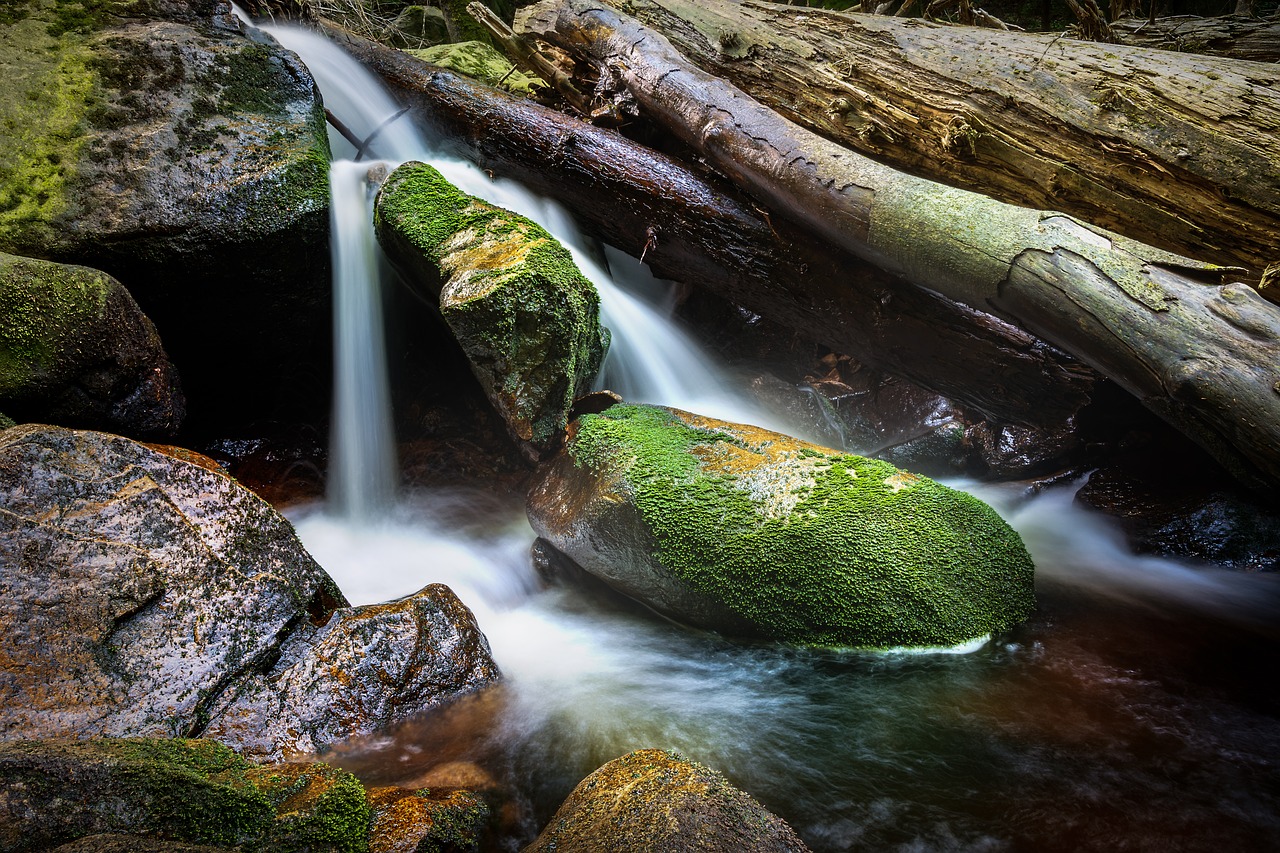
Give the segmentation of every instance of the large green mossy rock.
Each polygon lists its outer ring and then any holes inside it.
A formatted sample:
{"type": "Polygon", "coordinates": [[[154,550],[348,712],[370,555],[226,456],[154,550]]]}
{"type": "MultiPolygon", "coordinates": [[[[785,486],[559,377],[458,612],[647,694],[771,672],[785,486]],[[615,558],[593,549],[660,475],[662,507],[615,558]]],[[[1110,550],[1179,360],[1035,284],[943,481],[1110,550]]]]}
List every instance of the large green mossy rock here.
{"type": "Polygon", "coordinates": [[[603,358],[608,338],[599,324],[599,297],[593,285],[577,269],[568,251],[540,226],[528,219],[461,192],[431,166],[414,162],[399,167],[385,180],[375,203],[375,227],[380,244],[411,286],[438,300],[441,314],[468,357],[472,370],[513,435],[532,456],[544,453],[556,446],[574,400],[588,391],[603,358]]]}
{"type": "Polygon", "coordinates": [[[543,467],[528,502],[529,519],[537,533],[596,577],[679,621],[739,636],[825,646],[878,648],[952,646],[1012,627],[1034,609],[1033,566],[1020,538],[992,509],[974,497],[874,460],[843,454],[764,430],[652,406],[616,405],[597,415],[585,415],[572,425],[565,450],[543,467]]]}
{"type": "Polygon", "coordinates": [[[607,763],[580,782],[525,853],[551,853],[555,851],[663,851],[667,853],[806,853],[808,849],[790,826],[715,771],[668,751],[648,749],[633,752],[607,763]]]}
{"type": "Polygon", "coordinates": [[[170,436],[180,425],[186,408],[177,375],[154,327],[122,284],[99,270],[0,254],[0,406],[25,421],[51,422],[143,436],[170,436]]]}
{"type": "MultiPolygon", "coordinates": [[[[348,772],[322,763],[252,764],[221,744],[207,740],[131,739],[102,738],[81,741],[61,740],[0,742],[0,851],[35,851],[78,838],[123,833],[148,839],[207,844],[274,853],[353,853],[368,850],[373,811],[362,783],[348,772]]],[[[112,846],[109,835],[102,846],[112,846]]]]}
{"type": "MultiPolygon", "coordinates": [[[[123,282],[162,334],[184,380],[193,415],[214,421],[240,407],[266,415],[325,360],[328,337],[328,145],[323,110],[312,78],[294,54],[240,26],[227,3],[208,0],[14,0],[0,12],[0,63],[6,81],[0,88],[0,251],[100,268],[123,282]]],[[[323,378],[310,380],[323,397],[323,378]]]]}

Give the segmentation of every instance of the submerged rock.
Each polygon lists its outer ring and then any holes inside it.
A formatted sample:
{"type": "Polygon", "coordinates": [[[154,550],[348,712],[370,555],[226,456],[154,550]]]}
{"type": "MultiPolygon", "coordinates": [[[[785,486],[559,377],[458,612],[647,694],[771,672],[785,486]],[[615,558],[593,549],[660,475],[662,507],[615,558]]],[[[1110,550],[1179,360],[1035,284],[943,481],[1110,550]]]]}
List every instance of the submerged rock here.
{"type": "Polygon", "coordinates": [[[0,65],[6,69],[6,85],[0,88],[0,251],[96,267],[122,280],[165,338],[191,401],[209,418],[258,404],[266,407],[299,379],[280,372],[306,369],[325,354],[328,336],[328,146],[323,111],[312,78],[296,57],[268,38],[248,34],[221,0],[74,3],[33,0],[0,18],[0,65]]]}
{"type": "Polygon", "coordinates": [[[973,497],[882,462],[839,453],[768,431],[653,406],[621,405],[574,421],[564,450],[542,468],[527,504],[534,531],[598,578],[676,620],[732,635],[836,647],[950,646],[1010,628],[1034,608],[1033,565],[1018,535],[989,507],[973,497]]]}
{"type": "Polygon", "coordinates": [[[121,283],[98,270],[0,254],[0,405],[23,421],[55,422],[69,426],[98,428],[140,436],[169,435],[178,430],[185,412],[185,403],[176,372],[166,354],[154,327],[121,283]]]}
{"type": "Polygon", "coordinates": [[[469,613],[444,588],[431,588],[401,603],[350,610],[329,576],[307,555],[286,519],[223,473],[116,436],[23,424],[0,432],[0,629],[7,641],[0,662],[0,738],[109,735],[196,736],[216,723],[221,736],[260,756],[279,756],[286,750],[316,750],[335,740],[374,730],[497,677],[486,644],[469,613]]]}
{"type": "Polygon", "coordinates": [[[458,191],[428,164],[408,163],[395,170],[381,187],[375,206],[375,226],[380,243],[412,286],[438,299],[441,314],[469,358],[472,370],[515,437],[531,455],[548,452],[557,444],[575,398],[588,392],[607,348],[607,338],[599,323],[599,298],[592,284],[577,270],[568,251],[535,222],[458,191]]]}
{"type": "Polygon", "coordinates": [[[580,782],[526,853],[560,851],[663,851],[669,853],[704,851],[711,853],[774,853],[809,850],[789,826],[716,772],[671,752],[651,749],[636,751],[607,763],[580,782]]]}

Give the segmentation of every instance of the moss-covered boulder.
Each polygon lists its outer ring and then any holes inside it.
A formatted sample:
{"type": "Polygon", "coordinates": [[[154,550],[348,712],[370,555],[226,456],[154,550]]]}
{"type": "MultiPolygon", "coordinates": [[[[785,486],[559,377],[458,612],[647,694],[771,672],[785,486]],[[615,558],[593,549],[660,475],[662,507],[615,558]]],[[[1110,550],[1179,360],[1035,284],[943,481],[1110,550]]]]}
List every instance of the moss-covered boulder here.
{"type": "Polygon", "coordinates": [[[312,79],[295,55],[242,28],[225,1],[207,0],[14,0],[0,15],[0,67],[5,68],[5,85],[0,88],[0,251],[96,267],[123,281],[162,334],[181,373],[194,414],[211,419],[244,406],[268,406],[322,361],[327,344],[328,294],[327,268],[328,146],[322,107],[312,79]]]}
{"type": "Polygon", "coordinates": [[[171,435],[180,425],[186,408],[177,375],[153,326],[121,283],[98,270],[0,254],[0,406],[24,421],[50,422],[144,436],[171,435]]]}
{"type": "Polygon", "coordinates": [[[505,56],[487,42],[468,41],[407,50],[407,52],[428,63],[452,70],[491,86],[498,87],[519,95],[526,96],[532,94],[534,87],[546,88],[545,82],[536,76],[527,74],[515,68],[505,56]]]}
{"type": "Polygon", "coordinates": [[[441,314],[468,357],[474,374],[513,435],[532,456],[556,446],[575,398],[587,392],[603,358],[608,339],[599,324],[599,298],[593,285],[577,269],[568,251],[536,223],[459,191],[427,164],[408,163],[395,170],[382,186],[374,206],[377,239],[411,285],[438,299],[441,314]]]}
{"type": "Polygon", "coordinates": [[[550,853],[554,851],[642,851],[725,853],[798,853],[809,850],[789,826],[747,794],[731,785],[721,774],[671,752],[651,749],[636,751],[609,762],[580,782],[526,853],[550,853]]]}
{"type": "Polygon", "coordinates": [[[81,741],[57,740],[0,742],[0,852],[38,850],[77,839],[71,850],[150,850],[187,849],[183,842],[283,853],[355,853],[369,849],[373,810],[365,787],[350,773],[322,763],[252,764],[228,748],[210,740],[131,739],[99,738],[81,741]]]}
{"type": "Polygon", "coordinates": [[[313,751],[356,735],[373,733],[497,678],[487,643],[464,606],[444,587],[431,587],[403,601],[371,608],[349,608],[329,576],[307,554],[289,523],[266,503],[205,460],[162,451],[116,436],[25,423],[0,432],[0,635],[6,640],[0,659],[0,739],[95,735],[194,736],[207,732],[255,757],[277,758],[286,752],[313,751]]]}
{"type": "Polygon", "coordinates": [[[528,501],[529,518],[536,532],[591,573],[676,620],[734,635],[825,646],[878,648],[951,646],[1011,627],[1034,609],[1033,566],[1020,538],[990,507],[973,497],[882,462],[839,453],[761,429],[652,406],[618,405],[574,421],[565,449],[542,468],[528,501]]]}

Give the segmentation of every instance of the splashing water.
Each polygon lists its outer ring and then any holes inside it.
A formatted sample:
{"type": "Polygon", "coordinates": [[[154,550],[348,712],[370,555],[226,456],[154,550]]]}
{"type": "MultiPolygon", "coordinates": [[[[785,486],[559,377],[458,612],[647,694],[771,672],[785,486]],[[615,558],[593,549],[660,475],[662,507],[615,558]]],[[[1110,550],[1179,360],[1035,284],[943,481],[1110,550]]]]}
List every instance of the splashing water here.
{"type": "MultiPolygon", "coordinates": [[[[1003,513],[1025,538],[1039,569],[1041,612],[1011,634],[966,655],[843,654],[766,646],[738,646],[669,625],[612,596],[580,590],[540,589],[527,556],[532,534],[519,508],[475,491],[407,495],[377,526],[312,509],[294,517],[301,538],[354,602],[376,602],[412,593],[431,581],[448,583],[475,612],[505,676],[503,687],[381,739],[351,744],[329,756],[372,782],[411,782],[446,761],[476,761],[504,782],[520,818],[503,828],[502,849],[519,849],[542,825],[576,782],[607,760],[641,746],[674,749],[716,768],[790,822],[816,851],[879,849],[912,850],[1267,849],[1280,832],[1279,699],[1267,676],[1280,643],[1274,632],[1276,578],[1213,571],[1129,554],[1110,525],[1072,505],[1069,489],[1027,500],[1005,488],[965,484],[1003,513]]],[[[492,181],[469,165],[432,156],[409,122],[401,119],[380,130],[373,153],[388,160],[428,159],[461,189],[538,220],[570,248],[583,271],[597,283],[614,343],[603,382],[628,397],[769,426],[714,370],[692,379],[710,360],[663,315],[664,288],[632,259],[609,252],[606,268],[593,261],[564,210],[506,181],[492,181]]],[[[271,28],[315,72],[330,108],[365,136],[399,109],[360,68],[318,35],[271,28]]],[[[355,151],[337,138],[334,151],[355,151]]]]}

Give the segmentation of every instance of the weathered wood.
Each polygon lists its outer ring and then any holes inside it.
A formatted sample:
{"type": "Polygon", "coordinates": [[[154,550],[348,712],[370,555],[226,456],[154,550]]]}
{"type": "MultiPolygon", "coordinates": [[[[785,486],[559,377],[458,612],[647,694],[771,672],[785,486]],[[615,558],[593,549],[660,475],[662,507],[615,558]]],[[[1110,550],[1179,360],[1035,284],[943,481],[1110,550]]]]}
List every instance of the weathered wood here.
{"type": "Polygon", "coordinates": [[[1050,35],[1015,33],[737,0],[609,0],[611,5],[666,35],[675,47],[703,70],[726,79],[796,123],[881,162],[921,176],[1025,206],[1061,210],[1143,242],[1183,254],[1247,268],[1246,280],[1255,281],[1265,265],[1280,256],[1280,66],[1082,42],[1050,35]]]}
{"type": "Polygon", "coordinates": [[[626,86],[642,108],[758,198],[848,250],[950,298],[997,313],[1077,355],[1141,399],[1146,406],[1205,447],[1242,481],[1264,490],[1280,484],[1280,310],[1243,285],[1216,286],[1230,270],[1163,252],[1060,214],[1016,207],[890,169],[802,128],[686,60],[660,34],[607,7],[584,0],[563,0],[542,19],[549,38],[602,66],[602,80],[609,76],[626,86]]]}
{"type": "Polygon", "coordinates": [[[1097,375],[1087,367],[1011,324],[913,287],[786,222],[771,221],[678,162],[621,136],[429,65],[329,25],[325,32],[381,78],[435,133],[457,145],[469,159],[565,204],[589,233],[638,257],[653,233],[656,239],[645,260],[657,275],[702,287],[885,372],[902,376],[998,421],[1040,426],[1063,423],[1089,402],[1097,375]]]}
{"type": "Polygon", "coordinates": [[[1128,18],[1112,22],[1111,28],[1120,43],[1132,46],[1222,57],[1232,59],[1269,63],[1280,62],[1280,19],[1273,18],[1268,20],[1237,15],[1221,17],[1176,16],[1151,21],[1145,18],[1128,18]]]}

